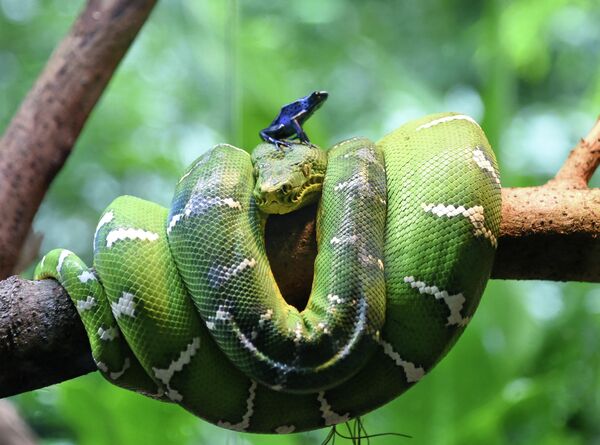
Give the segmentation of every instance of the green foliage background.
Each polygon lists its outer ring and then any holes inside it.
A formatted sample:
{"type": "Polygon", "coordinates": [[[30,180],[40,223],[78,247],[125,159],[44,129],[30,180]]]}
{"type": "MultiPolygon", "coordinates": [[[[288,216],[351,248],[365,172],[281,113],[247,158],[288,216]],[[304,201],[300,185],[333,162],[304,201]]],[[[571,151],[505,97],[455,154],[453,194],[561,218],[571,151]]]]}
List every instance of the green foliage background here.
{"type": "MultiPolygon", "coordinates": [[[[326,146],[348,136],[363,135],[376,139],[407,120],[428,113],[453,110],[469,113],[481,122],[499,156],[504,186],[523,186],[543,183],[555,173],[570,149],[592,126],[600,106],[600,6],[596,0],[424,0],[417,2],[326,0],[306,0],[293,2],[164,0],[160,2],[96,108],[67,164],[54,183],[35,221],[35,229],[44,234],[43,252],[57,246],[69,248],[90,261],[93,232],[100,212],[118,194],[132,194],[167,205],[179,174],[187,164],[217,142],[226,141],[250,149],[258,142],[257,131],[269,123],[282,105],[317,88],[330,91],[330,100],[305,127],[315,142],[326,146]]],[[[600,444],[600,290],[597,286],[568,283],[493,281],[489,285],[479,310],[462,339],[441,364],[407,394],[364,418],[369,433],[400,432],[414,436],[412,440],[387,437],[372,440],[374,444],[600,444]]],[[[218,429],[176,408],[113,387],[94,374],[12,399],[43,441],[48,444],[163,444],[168,443],[319,444],[327,431],[278,437],[243,435],[218,429]]],[[[6,126],[51,52],[85,2],[70,0],[0,0],[0,130],[6,126]]]]}

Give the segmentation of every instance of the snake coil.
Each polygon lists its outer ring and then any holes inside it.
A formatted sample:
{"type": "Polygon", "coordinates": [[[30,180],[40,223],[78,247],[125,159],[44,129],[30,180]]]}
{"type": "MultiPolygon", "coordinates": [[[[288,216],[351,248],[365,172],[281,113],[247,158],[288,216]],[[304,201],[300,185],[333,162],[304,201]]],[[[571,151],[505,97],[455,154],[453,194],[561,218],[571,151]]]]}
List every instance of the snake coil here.
{"type": "Polygon", "coordinates": [[[500,182],[494,154],[481,128],[470,116],[446,112],[409,122],[375,144],[361,137],[342,142],[330,150],[319,214],[319,248],[310,303],[302,313],[285,303],[272,276],[264,248],[262,219],[253,196],[255,170],[249,154],[229,145],[218,145],[198,159],[179,180],[170,210],[131,196],[118,197],[103,213],[94,236],[94,268],[88,268],[74,253],[58,248],[45,256],[36,269],[35,279],[56,278],[68,290],[85,326],[99,371],[112,383],[162,400],[174,402],[206,420],[226,428],[246,432],[290,433],[337,424],[381,406],[420,380],[451,348],[475,311],[490,273],[499,233],[501,202],[500,182]]]}

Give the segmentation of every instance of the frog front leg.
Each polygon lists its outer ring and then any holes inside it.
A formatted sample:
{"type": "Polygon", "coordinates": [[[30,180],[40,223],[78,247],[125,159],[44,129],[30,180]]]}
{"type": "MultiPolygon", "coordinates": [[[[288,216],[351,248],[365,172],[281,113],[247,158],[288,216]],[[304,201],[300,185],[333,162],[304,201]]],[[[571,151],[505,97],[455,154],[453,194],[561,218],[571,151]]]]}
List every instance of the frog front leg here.
{"type": "Polygon", "coordinates": [[[304,131],[300,123],[295,119],[291,120],[292,127],[293,127],[299,140],[303,143],[308,145],[312,145],[308,137],[304,131]]]}

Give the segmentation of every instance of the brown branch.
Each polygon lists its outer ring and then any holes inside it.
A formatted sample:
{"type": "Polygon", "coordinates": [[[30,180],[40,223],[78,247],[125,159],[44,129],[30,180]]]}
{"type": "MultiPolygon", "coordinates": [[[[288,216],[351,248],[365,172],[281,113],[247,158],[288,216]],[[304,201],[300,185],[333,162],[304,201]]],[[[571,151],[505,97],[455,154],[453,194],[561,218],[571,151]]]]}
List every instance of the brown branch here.
{"type": "Polygon", "coordinates": [[[585,138],[581,139],[555,177],[543,186],[522,188],[503,188],[503,221],[501,227],[501,236],[492,277],[514,279],[537,279],[600,282],[600,196],[600,189],[588,189],[588,183],[600,163],[600,118],[585,138]]]}
{"type": "Polygon", "coordinates": [[[546,186],[521,188],[506,188],[502,190],[503,202],[501,232],[492,277],[502,279],[536,279],[560,281],[579,281],[600,282],[600,200],[600,189],[570,189],[568,183],[563,187],[546,186]]]}
{"type": "Polygon", "coordinates": [[[75,308],[65,291],[56,281],[48,280],[33,282],[14,276],[0,282],[0,398],[43,387],[96,370],[92,359],[87,337],[75,308]]]}
{"type": "Polygon", "coordinates": [[[8,276],[12,271],[37,209],[49,185],[64,163],[90,113],[127,50],[155,4],[155,0],[136,1],[118,0],[89,0],[69,33],[57,48],[7,128],[0,142],[0,202],[2,206],[2,217],[0,221],[0,278],[8,276]]]}

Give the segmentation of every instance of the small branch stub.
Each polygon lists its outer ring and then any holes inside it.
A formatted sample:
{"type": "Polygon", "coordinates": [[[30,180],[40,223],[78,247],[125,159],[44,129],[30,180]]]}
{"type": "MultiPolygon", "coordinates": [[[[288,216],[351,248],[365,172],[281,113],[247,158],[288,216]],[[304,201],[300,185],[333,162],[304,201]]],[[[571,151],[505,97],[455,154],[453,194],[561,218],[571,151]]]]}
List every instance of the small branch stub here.
{"type": "Polygon", "coordinates": [[[589,182],[595,171],[600,163],[600,117],[592,129],[586,137],[581,139],[577,145],[570,153],[567,160],[556,175],[554,179],[547,184],[551,186],[570,188],[586,189],[589,182]]]}

